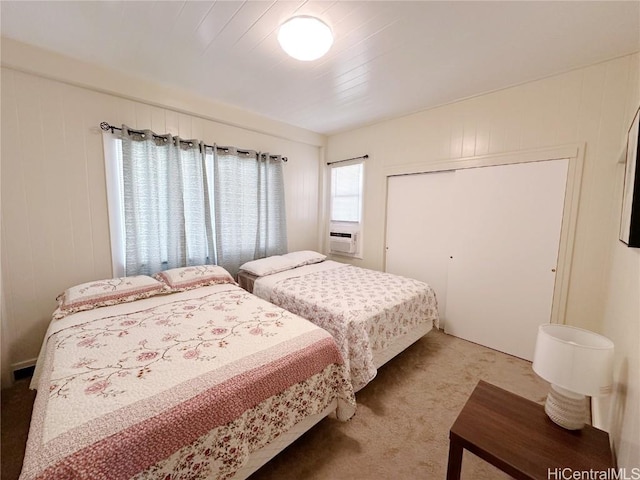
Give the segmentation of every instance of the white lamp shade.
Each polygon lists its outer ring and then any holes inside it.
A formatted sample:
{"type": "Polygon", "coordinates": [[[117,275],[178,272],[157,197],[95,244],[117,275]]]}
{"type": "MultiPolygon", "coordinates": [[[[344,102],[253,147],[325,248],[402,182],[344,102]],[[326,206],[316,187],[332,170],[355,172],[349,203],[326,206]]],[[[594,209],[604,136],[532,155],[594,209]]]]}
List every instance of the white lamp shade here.
{"type": "Polygon", "coordinates": [[[333,42],[333,35],[330,28],[323,22],[317,18],[308,16],[297,16],[288,20],[280,26],[277,38],[283,50],[292,57],[304,61],[310,61],[315,60],[323,56],[329,49],[333,42]]]}
{"type": "Polygon", "coordinates": [[[552,384],[582,395],[595,396],[602,396],[610,393],[612,389],[613,373],[613,360],[614,346],[612,341],[605,337],[590,331],[570,326],[553,324],[546,324],[539,327],[533,361],[533,369],[538,375],[552,384]]]}

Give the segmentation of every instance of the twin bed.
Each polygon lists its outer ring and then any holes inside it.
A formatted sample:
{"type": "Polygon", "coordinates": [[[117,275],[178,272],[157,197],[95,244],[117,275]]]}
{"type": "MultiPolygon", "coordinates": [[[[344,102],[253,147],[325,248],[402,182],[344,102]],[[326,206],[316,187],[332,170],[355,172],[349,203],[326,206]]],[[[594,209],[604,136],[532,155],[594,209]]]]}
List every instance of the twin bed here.
{"type": "MultiPolygon", "coordinates": [[[[269,297],[270,303],[240,288],[225,270],[216,266],[189,267],[162,272],[153,278],[142,276],[92,282],[68,289],[58,300],[59,306],[49,327],[31,385],[38,389],[21,480],[73,478],[146,479],[182,478],[209,479],[245,478],[332,411],[339,420],[346,421],[355,413],[355,392],[375,376],[375,368],[428,331],[438,321],[434,293],[420,282],[395,277],[390,285],[386,274],[322,262],[302,265],[297,261],[296,267],[254,280],[253,291],[269,297]],[[346,286],[357,283],[357,293],[350,297],[346,286]],[[316,276],[324,277],[321,288],[314,293],[316,276]],[[416,299],[412,302],[398,296],[403,291],[416,299]],[[283,293],[293,288],[291,297],[283,293]],[[310,300],[305,306],[299,298],[310,300]],[[331,288],[342,290],[338,296],[331,288]]],[[[249,275],[245,270],[238,278],[245,287],[249,275]]]]}
{"type": "Polygon", "coordinates": [[[249,262],[241,266],[238,279],[240,285],[257,296],[307,319],[331,333],[335,340],[349,370],[354,390],[358,391],[374,378],[378,368],[438,325],[437,301],[433,289],[423,282],[391,274],[357,267],[329,260],[324,255],[311,251],[301,251],[279,256],[270,257],[249,262]]]}

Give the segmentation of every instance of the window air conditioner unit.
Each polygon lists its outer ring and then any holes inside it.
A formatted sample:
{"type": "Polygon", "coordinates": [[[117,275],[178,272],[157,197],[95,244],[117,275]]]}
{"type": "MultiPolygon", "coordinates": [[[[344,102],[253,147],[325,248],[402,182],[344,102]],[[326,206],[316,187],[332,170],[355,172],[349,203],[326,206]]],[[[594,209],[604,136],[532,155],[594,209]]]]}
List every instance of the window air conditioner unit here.
{"type": "Polygon", "coordinates": [[[329,235],[330,235],[330,253],[352,254],[356,254],[356,233],[349,233],[345,232],[331,231],[329,235]]]}

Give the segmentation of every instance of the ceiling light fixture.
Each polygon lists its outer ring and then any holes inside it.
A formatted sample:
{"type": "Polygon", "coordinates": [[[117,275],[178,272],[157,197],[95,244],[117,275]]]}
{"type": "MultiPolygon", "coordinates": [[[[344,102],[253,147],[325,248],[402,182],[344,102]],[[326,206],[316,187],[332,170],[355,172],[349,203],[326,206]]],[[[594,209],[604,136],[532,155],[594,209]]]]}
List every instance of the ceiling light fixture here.
{"type": "Polygon", "coordinates": [[[278,34],[278,40],[282,48],[287,54],[296,59],[304,61],[310,61],[318,59],[327,53],[333,42],[333,35],[328,25],[319,19],[311,16],[296,16],[288,20],[280,26],[278,34]]]}

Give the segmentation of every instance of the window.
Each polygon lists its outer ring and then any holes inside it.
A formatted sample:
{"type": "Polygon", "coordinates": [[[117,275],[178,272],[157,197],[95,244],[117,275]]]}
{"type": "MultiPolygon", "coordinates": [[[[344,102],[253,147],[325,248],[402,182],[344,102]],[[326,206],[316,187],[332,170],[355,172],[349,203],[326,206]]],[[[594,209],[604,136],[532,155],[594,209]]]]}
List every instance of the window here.
{"type": "Polygon", "coordinates": [[[330,218],[331,222],[339,222],[360,223],[362,210],[363,170],[363,162],[344,166],[336,166],[331,168],[331,197],[330,218]]]}
{"type": "Polygon", "coordinates": [[[176,137],[132,130],[124,127],[120,135],[105,134],[105,154],[113,269],[114,276],[152,274],[169,268],[215,263],[225,268],[234,276],[242,263],[257,258],[285,253],[287,247],[282,158],[259,152],[238,150],[233,147],[210,148],[197,141],[183,141],[176,137]]]}
{"type": "Polygon", "coordinates": [[[333,165],[330,170],[331,178],[328,250],[331,254],[358,258],[362,258],[362,232],[363,186],[364,162],[333,165]]]}

